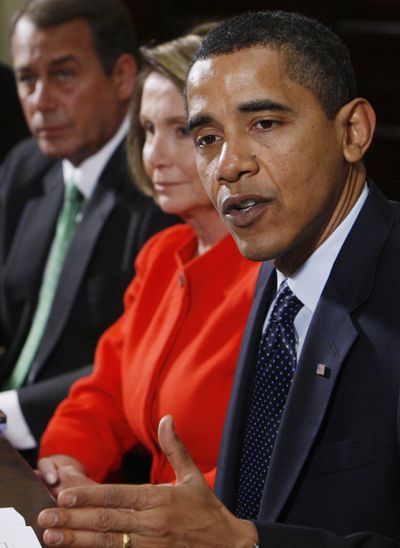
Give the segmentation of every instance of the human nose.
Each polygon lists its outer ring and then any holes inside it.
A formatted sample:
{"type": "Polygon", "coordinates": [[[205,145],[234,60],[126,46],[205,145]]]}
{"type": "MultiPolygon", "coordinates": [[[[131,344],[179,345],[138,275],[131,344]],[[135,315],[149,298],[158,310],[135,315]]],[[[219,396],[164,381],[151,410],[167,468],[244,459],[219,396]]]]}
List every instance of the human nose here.
{"type": "Polygon", "coordinates": [[[149,161],[154,168],[162,167],[171,164],[171,144],[168,139],[163,138],[162,134],[156,131],[149,142],[145,144],[146,154],[149,161]]]}
{"type": "Polygon", "coordinates": [[[257,172],[259,168],[256,156],[241,143],[233,140],[226,140],[222,146],[221,153],[218,160],[216,178],[221,183],[225,182],[232,183],[237,182],[243,176],[253,174],[257,172]]]}
{"type": "Polygon", "coordinates": [[[55,100],[53,91],[50,84],[42,80],[37,80],[34,88],[30,95],[29,100],[32,107],[37,110],[44,111],[53,109],[55,105],[55,100]]]}

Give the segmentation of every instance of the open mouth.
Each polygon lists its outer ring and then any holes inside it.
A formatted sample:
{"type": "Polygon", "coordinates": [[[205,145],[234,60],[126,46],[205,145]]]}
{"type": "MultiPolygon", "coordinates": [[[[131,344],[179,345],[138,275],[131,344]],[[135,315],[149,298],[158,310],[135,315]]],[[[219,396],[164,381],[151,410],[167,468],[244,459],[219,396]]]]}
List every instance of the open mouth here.
{"type": "Polygon", "coordinates": [[[237,204],[232,204],[229,209],[231,210],[235,209],[239,211],[242,211],[250,208],[254,206],[258,203],[260,203],[256,200],[252,199],[246,199],[241,202],[237,204]]]}
{"type": "Polygon", "coordinates": [[[253,223],[265,209],[271,201],[261,197],[241,197],[230,197],[225,199],[222,204],[222,213],[227,220],[238,227],[244,227],[253,223]]]}

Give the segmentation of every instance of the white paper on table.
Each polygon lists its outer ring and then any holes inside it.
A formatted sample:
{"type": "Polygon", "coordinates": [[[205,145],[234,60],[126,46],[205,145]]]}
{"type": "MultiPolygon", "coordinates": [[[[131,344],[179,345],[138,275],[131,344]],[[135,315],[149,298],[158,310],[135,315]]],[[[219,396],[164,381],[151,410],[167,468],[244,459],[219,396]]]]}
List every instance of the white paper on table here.
{"type": "Polygon", "coordinates": [[[22,515],[17,512],[14,508],[0,508],[0,548],[41,548],[41,546],[32,527],[26,526],[25,520],[22,515]]]}
{"type": "Polygon", "coordinates": [[[4,525],[24,526],[26,525],[25,520],[22,515],[17,512],[14,508],[8,507],[0,508],[0,527],[4,525]]]}

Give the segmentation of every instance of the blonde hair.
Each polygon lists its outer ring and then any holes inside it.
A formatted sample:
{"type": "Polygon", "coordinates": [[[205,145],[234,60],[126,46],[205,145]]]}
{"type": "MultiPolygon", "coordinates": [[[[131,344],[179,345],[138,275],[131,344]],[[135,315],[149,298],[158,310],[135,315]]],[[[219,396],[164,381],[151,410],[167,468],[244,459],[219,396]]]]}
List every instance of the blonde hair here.
{"type": "Polygon", "coordinates": [[[151,72],[158,72],[166,76],[176,85],[180,92],[183,92],[187,72],[193,55],[207,33],[215,27],[216,23],[205,23],[190,30],[186,35],[152,47],[140,47],[143,60],[143,65],[137,79],[130,109],[130,128],[127,140],[127,153],[129,165],[135,184],[146,194],[155,197],[155,192],[152,182],[145,171],[142,158],[142,150],[145,138],[139,119],[144,82],[151,72]]]}

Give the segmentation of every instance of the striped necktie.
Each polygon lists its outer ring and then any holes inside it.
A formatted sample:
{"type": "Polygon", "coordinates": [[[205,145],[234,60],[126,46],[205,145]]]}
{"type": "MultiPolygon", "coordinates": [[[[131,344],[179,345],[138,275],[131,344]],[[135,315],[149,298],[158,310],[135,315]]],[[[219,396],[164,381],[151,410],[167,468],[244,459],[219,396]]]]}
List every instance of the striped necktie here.
{"type": "Polygon", "coordinates": [[[65,185],[63,205],[58,217],[55,233],[46,264],[38,298],[38,302],[29,332],[16,364],[9,379],[2,389],[16,389],[22,386],[35,357],[43,336],[51,309],[67,251],[76,229],[78,214],[82,206],[84,198],[82,194],[72,181],[65,185]]]}

